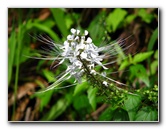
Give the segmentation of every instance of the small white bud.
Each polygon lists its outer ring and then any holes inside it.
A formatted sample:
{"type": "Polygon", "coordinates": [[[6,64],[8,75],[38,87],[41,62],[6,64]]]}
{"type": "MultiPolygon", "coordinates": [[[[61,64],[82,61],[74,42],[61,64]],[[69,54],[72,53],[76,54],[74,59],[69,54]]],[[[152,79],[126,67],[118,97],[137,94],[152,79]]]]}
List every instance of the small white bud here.
{"type": "Polygon", "coordinates": [[[88,37],[86,42],[88,43],[92,43],[92,39],[89,37],[88,37]]]}
{"type": "Polygon", "coordinates": [[[76,32],[76,31],[73,27],[71,30],[72,35],[73,34],[77,33],[76,32]]]}
{"type": "Polygon", "coordinates": [[[96,75],[96,71],[95,70],[91,70],[90,74],[92,74],[96,75]]]}
{"type": "Polygon", "coordinates": [[[68,35],[67,38],[68,40],[72,40],[72,36],[70,35],[68,35]]]}
{"type": "Polygon", "coordinates": [[[80,34],[80,30],[77,30],[77,35],[79,35],[80,34]]]}
{"type": "Polygon", "coordinates": [[[74,40],[79,40],[79,36],[76,36],[74,40]]]}
{"type": "Polygon", "coordinates": [[[107,87],[108,87],[108,83],[105,81],[103,81],[103,84],[107,87]]]}
{"type": "Polygon", "coordinates": [[[87,34],[88,36],[88,31],[86,29],[84,32],[85,37],[87,34]]]}
{"type": "Polygon", "coordinates": [[[83,52],[82,52],[80,56],[82,56],[80,57],[84,59],[87,58],[87,53],[83,52]]]}

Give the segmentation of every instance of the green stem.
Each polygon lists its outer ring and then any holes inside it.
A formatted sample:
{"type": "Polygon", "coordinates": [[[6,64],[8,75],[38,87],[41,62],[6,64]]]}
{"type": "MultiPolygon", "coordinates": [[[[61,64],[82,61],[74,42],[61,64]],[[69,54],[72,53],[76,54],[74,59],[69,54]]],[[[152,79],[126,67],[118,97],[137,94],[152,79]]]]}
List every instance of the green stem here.
{"type": "Polygon", "coordinates": [[[17,96],[18,82],[19,68],[19,63],[20,55],[21,47],[22,37],[23,39],[22,34],[22,27],[21,23],[19,27],[18,38],[17,50],[16,57],[16,70],[15,77],[14,92],[14,102],[13,107],[12,120],[14,120],[15,113],[16,107],[17,96]]]}
{"type": "MultiPolygon", "coordinates": [[[[98,88],[100,91],[104,91],[101,89],[101,86],[103,86],[102,82],[94,77],[91,73],[89,69],[85,63],[80,57],[79,55],[78,58],[82,63],[88,75],[90,75],[95,82],[97,82],[98,86],[99,84],[98,88]]],[[[107,92],[103,92],[106,97],[107,97],[109,96],[105,93],[107,92]]],[[[105,86],[104,85],[104,87],[105,87],[105,86]]]]}

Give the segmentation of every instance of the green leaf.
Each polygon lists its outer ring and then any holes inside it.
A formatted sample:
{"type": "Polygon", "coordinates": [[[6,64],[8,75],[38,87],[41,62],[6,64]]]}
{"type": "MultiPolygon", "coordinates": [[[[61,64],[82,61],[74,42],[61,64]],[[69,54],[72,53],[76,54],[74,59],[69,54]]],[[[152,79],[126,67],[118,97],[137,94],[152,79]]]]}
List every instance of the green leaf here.
{"type": "Polygon", "coordinates": [[[88,82],[84,82],[80,84],[77,84],[74,90],[74,96],[79,94],[84,91],[85,91],[85,88],[86,90],[88,86],[88,82]]]}
{"type": "Polygon", "coordinates": [[[45,70],[42,70],[43,75],[45,76],[48,81],[48,82],[52,82],[55,81],[54,75],[53,72],[49,71],[44,69],[45,70]]]}
{"type": "Polygon", "coordinates": [[[64,10],[63,10],[59,8],[52,8],[50,9],[52,13],[55,20],[56,24],[61,32],[64,37],[65,35],[65,38],[68,34],[66,23],[66,19],[64,15],[64,10]]]}
{"type": "Polygon", "coordinates": [[[158,66],[158,60],[156,60],[152,62],[150,66],[151,72],[152,75],[156,73],[158,66]]]}
{"type": "Polygon", "coordinates": [[[112,119],[114,111],[115,111],[115,108],[109,107],[103,111],[99,117],[99,121],[110,121],[112,119]]]}
{"type": "Polygon", "coordinates": [[[152,51],[149,52],[139,53],[133,57],[133,59],[132,63],[135,64],[143,61],[149,58],[154,52],[152,51]]]}
{"type": "Polygon", "coordinates": [[[132,14],[130,16],[129,14],[126,18],[126,22],[128,23],[131,23],[136,17],[136,15],[132,14]]]}
{"type": "Polygon", "coordinates": [[[150,41],[149,41],[147,50],[150,51],[153,49],[154,45],[155,44],[157,39],[158,39],[158,26],[153,32],[152,36],[150,37],[150,41]]]}
{"type": "Polygon", "coordinates": [[[136,110],[138,110],[136,109],[140,106],[141,102],[141,97],[140,96],[132,95],[128,95],[126,100],[124,101],[124,105],[127,111],[136,110]]]}
{"type": "Polygon", "coordinates": [[[35,94],[32,96],[31,97],[31,98],[38,97],[40,100],[40,111],[42,112],[44,107],[48,104],[52,96],[53,92],[53,90],[50,90],[50,91],[43,93],[35,94]]]}
{"type": "Polygon", "coordinates": [[[47,26],[43,25],[40,23],[31,23],[27,26],[30,28],[34,27],[45,32],[49,34],[54,41],[59,41],[59,38],[56,33],[55,34],[53,30],[50,30],[52,29],[47,26]]]}
{"type": "Polygon", "coordinates": [[[152,19],[153,21],[154,16],[152,14],[146,13],[148,12],[144,9],[139,9],[138,16],[140,16],[144,22],[145,21],[147,23],[151,23],[152,19]]]}
{"type": "Polygon", "coordinates": [[[27,59],[28,61],[28,58],[24,56],[23,55],[30,55],[31,53],[30,52],[31,48],[27,46],[23,45],[25,46],[22,46],[22,51],[21,51],[23,54],[20,58],[20,63],[22,63],[26,61],[27,59]]]}
{"type": "Polygon", "coordinates": [[[52,28],[55,24],[54,20],[52,19],[48,19],[43,21],[42,20],[41,24],[48,27],[48,28],[52,28]]]}
{"type": "Polygon", "coordinates": [[[136,112],[139,107],[141,104],[141,97],[139,96],[132,95],[128,95],[126,100],[124,102],[124,106],[125,108],[128,112],[129,117],[130,121],[133,121],[135,117],[136,112]]]}
{"type": "Polygon", "coordinates": [[[158,50],[156,50],[154,56],[155,59],[158,59],[158,50]]]}
{"type": "Polygon", "coordinates": [[[130,62],[128,60],[124,60],[121,64],[119,68],[119,70],[121,70],[125,68],[130,65],[130,62]]]}
{"type": "Polygon", "coordinates": [[[110,29],[111,27],[112,29],[113,32],[116,31],[116,30],[119,26],[120,24],[124,19],[127,14],[128,13],[124,10],[119,8],[115,9],[114,10],[114,11],[110,13],[106,19],[106,23],[110,29]]]}
{"type": "Polygon", "coordinates": [[[135,121],[157,121],[158,119],[158,113],[155,108],[154,110],[152,107],[146,106],[148,107],[142,107],[144,108],[140,109],[136,115],[136,117],[135,121]]]}
{"type": "Polygon", "coordinates": [[[66,15],[66,25],[67,29],[71,29],[71,25],[73,24],[73,20],[72,20],[70,15],[68,15],[70,14],[66,15]]]}
{"type": "Polygon", "coordinates": [[[100,45],[101,44],[101,40],[104,36],[105,38],[105,32],[104,34],[105,30],[104,23],[102,21],[103,17],[105,17],[105,12],[102,12],[100,13],[93,19],[88,27],[88,30],[91,35],[91,39],[92,38],[94,43],[96,44],[94,45],[100,45]],[[99,24],[96,24],[97,23],[99,24]]]}
{"type": "Polygon", "coordinates": [[[92,88],[94,87],[90,86],[87,92],[88,94],[88,96],[89,102],[93,109],[94,111],[96,108],[96,103],[97,105],[96,100],[96,96],[97,88],[92,88]]]}
{"type": "Polygon", "coordinates": [[[16,46],[16,35],[15,31],[12,31],[11,35],[8,40],[8,83],[9,85],[11,80],[12,74],[12,70],[14,61],[16,46]]]}
{"type": "Polygon", "coordinates": [[[75,96],[73,102],[73,106],[76,110],[80,111],[78,110],[83,110],[90,106],[89,103],[88,99],[86,95],[82,95],[78,96],[75,96]]]}
{"type": "Polygon", "coordinates": [[[134,121],[135,119],[135,117],[137,113],[136,111],[128,111],[129,119],[130,121],[134,121]]]}
{"type": "Polygon", "coordinates": [[[54,120],[64,112],[65,112],[67,107],[71,104],[72,98],[72,94],[69,93],[65,95],[66,96],[59,99],[58,100],[51,108],[51,109],[47,111],[49,112],[45,112],[45,115],[39,120],[44,121],[49,121],[54,120]]]}
{"type": "Polygon", "coordinates": [[[113,117],[112,120],[115,121],[129,121],[129,117],[127,111],[121,108],[117,108],[113,113],[113,117]]]}
{"type": "Polygon", "coordinates": [[[133,76],[137,77],[142,81],[149,87],[150,85],[149,77],[148,76],[146,70],[144,66],[140,64],[138,64],[136,65],[130,66],[131,76],[133,76]]]}

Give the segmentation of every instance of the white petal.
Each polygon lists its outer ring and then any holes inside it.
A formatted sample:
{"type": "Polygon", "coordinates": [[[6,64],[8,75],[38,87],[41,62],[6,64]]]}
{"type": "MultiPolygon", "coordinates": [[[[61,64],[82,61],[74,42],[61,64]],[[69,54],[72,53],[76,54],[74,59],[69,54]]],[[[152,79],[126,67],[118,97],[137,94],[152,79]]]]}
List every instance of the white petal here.
{"type": "Polygon", "coordinates": [[[108,83],[105,81],[103,81],[103,84],[106,86],[108,86],[108,83]]]}
{"type": "Polygon", "coordinates": [[[85,36],[88,35],[88,31],[86,29],[84,33],[85,36]]]}
{"type": "Polygon", "coordinates": [[[66,40],[64,43],[64,46],[69,46],[69,44],[66,40]]]}
{"type": "Polygon", "coordinates": [[[96,71],[95,70],[91,70],[90,74],[92,74],[96,75],[96,71]]]}
{"type": "Polygon", "coordinates": [[[80,34],[80,30],[77,30],[77,35],[79,35],[80,34]]]}
{"type": "Polygon", "coordinates": [[[80,69],[82,67],[82,63],[81,62],[77,60],[75,63],[75,65],[79,67],[80,69]]]}
{"type": "Polygon", "coordinates": [[[76,36],[74,40],[79,40],[79,36],[76,36]]]}
{"type": "Polygon", "coordinates": [[[71,31],[72,34],[75,34],[76,33],[76,29],[72,28],[71,31]]]}
{"type": "Polygon", "coordinates": [[[72,40],[72,35],[68,35],[67,38],[68,40],[72,40]]]}
{"type": "Polygon", "coordinates": [[[94,58],[98,57],[94,54],[92,53],[91,53],[91,57],[94,58]]]}
{"type": "Polygon", "coordinates": [[[88,65],[88,66],[90,69],[90,70],[94,68],[94,64],[90,64],[92,65],[88,65]]]}
{"type": "Polygon", "coordinates": [[[87,53],[83,52],[82,52],[80,56],[84,59],[88,58],[87,57],[87,53]]]}
{"type": "Polygon", "coordinates": [[[92,39],[89,37],[88,37],[86,42],[88,43],[92,43],[92,39]]]}

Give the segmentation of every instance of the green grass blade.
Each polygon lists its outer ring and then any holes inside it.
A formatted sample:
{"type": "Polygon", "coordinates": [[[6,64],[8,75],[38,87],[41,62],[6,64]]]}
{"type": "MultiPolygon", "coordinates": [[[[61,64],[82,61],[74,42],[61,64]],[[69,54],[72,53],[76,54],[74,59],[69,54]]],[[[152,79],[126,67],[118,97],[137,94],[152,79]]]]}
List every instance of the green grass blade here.
{"type": "Polygon", "coordinates": [[[66,21],[64,15],[64,11],[63,10],[58,8],[59,9],[52,8],[50,9],[52,13],[56,23],[63,36],[65,36],[65,38],[68,34],[66,23],[66,21]]]}
{"type": "Polygon", "coordinates": [[[18,32],[18,40],[16,50],[17,50],[16,53],[16,70],[15,77],[14,92],[14,100],[13,109],[13,113],[12,117],[14,117],[12,119],[14,120],[15,113],[16,107],[17,95],[18,83],[19,75],[19,71],[20,57],[22,47],[21,49],[22,44],[21,46],[23,39],[23,33],[24,35],[23,30],[22,26],[23,28],[23,26],[21,22],[19,23],[18,32]]]}
{"type": "Polygon", "coordinates": [[[16,44],[16,35],[15,31],[12,31],[11,35],[8,41],[8,85],[10,85],[10,83],[12,75],[12,71],[14,58],[15,54],[16,44]]]}
{"type": "Polygon", "coordinates": [[[47,33],[51,36],[51,39],[52,37],[54,41],[59,41],[59,37],[55,34],[57,33],[53,33],[55,32],[53,31],[49,28],[48,27],[43,25],[39,23],[32,23],[31,25],[34,27],[38,28],[38,29],[43,31],[47,33]]]}
{"type": "Polygon", "coordinates": [[[153,33],[150,39],[148,46],[148,51],[149,51],[153,50],[154,45],[158,37],[158,28],[156,28],[153,33]]]}

